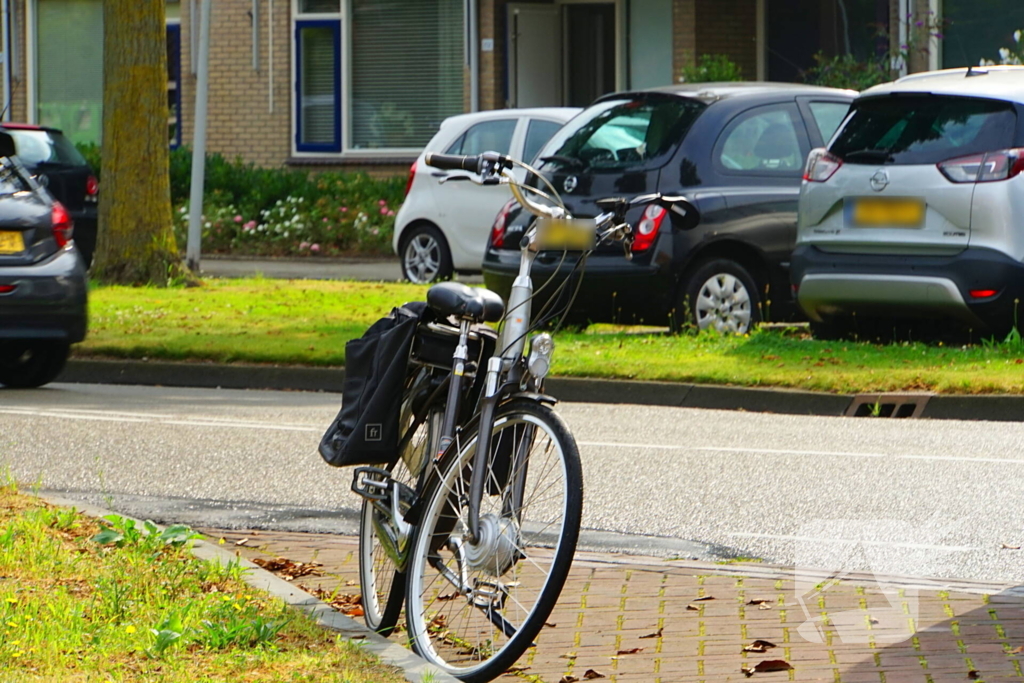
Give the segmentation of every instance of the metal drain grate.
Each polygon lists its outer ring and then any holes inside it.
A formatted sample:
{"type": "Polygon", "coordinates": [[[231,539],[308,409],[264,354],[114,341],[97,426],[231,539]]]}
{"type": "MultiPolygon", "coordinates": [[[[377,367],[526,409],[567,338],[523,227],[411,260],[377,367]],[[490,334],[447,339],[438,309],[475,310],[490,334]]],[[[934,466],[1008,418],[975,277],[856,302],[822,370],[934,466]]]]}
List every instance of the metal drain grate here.
{"type": "Polygon", "coordinates": [[[844,415],[852,417],[875,417],[916,418],[921,417],[932,394],[863,394],[855,396],[844,415]]]}

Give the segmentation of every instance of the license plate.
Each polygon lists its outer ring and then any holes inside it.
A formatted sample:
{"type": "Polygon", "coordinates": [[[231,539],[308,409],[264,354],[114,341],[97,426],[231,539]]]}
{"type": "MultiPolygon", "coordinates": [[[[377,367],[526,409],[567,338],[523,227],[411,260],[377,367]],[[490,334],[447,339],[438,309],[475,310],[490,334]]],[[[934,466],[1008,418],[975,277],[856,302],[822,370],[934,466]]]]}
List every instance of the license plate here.
{"type": "Polygon", "coordinates": [[[885,227],[914,228],[921,227],[924,221],[925,211],[924,201],[916,199],[877,198],[863,198],[854,200],[846,204],[848,223],[854,226],[863,227],[885,227]]]}
{"type": "Polygon", "coordinates": [[[543,219],[538,219],[538,231],[537,235],[539,248],[543,250],[564,250],[579,251],[593,249],[596,241],[596,224],[594,220],[582,219],[543,219]]]}
{"type": "Polygon", "coordinates": [[[24,251],[24,243],[22,233],[17,231],[0,231],[0,254],[12,254],[24,251]]]}

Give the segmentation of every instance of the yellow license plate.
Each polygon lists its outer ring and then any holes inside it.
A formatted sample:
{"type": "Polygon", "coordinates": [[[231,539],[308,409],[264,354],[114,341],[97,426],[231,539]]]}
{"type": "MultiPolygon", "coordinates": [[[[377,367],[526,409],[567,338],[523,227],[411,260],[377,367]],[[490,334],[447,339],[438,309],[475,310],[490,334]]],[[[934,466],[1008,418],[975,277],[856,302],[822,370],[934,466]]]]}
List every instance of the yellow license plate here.
{"type": "Polygon", "coordinates": [[[573,251],[594,249],[596,239],[596,224],[594,220],[582,219],[548,219],[540,218],[537,225],[538,232],[537,237],[539,248],[543,250],[569,250],[573,251]]]}
{"type": "Polygon", "coordinates": [[[12,254],[24,251],[24,243],[22,233],[15,231],[0,231],[0,254],[12,254]]]}
{"type": "Polygon", "coordinates": [[[925,205],[923,201],[915,199],[891,199],[871,198],[854,200],[850,217],[850,223],[855,226],[866,227],[895,227],[910,228],[919,227],[924,223],[925,205]]]}

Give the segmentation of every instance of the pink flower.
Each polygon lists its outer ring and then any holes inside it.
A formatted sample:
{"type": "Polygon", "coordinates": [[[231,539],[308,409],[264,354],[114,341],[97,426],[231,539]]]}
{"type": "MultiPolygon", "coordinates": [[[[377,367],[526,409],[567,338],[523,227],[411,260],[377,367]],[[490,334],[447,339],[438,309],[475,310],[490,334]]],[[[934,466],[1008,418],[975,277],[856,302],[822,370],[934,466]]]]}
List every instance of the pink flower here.
{"type": "Polygon", "coordinates": [[[391,217],[395,216],[395,211],[391,210],[388,210],[386,214],[387,216],[391,217]]]}
{"type": "Polygon", "coordinates": [[[322,222],[326,223],[328,222],[328,218],[326,217],[325,216],[322,220],[322,222]]]}
{"type": "Polygon", "coordinates": [[[341,207],[340,211],[343,213],[345,213],[348,211],[348,207],[341,207]]]}
{"type": "Polygon", "coordinates": [[[320,250],[320,245],[316,243],[315,243],[310,246],[310,250],[313,252],[319,252],[320,250]]]}
{"type": "Polygon", "coordinates": [[[234,219],[235,223],[242,223],[243,219],[244,218],[240,215],[235,215],[234,219]]]}
{"type": "Polygon", "coordinates": [[[311,245],[307,242],[301,242],[298,249],[303,250],[308,249],[311,245]]]}
{"type": "Polygon", "coordinates": [[[243,230],[248,231],[255,229],[256,225],[257,225],[255,220],[251,220],[243,225],[243,230]]]}
{"type": "Polygon", "coordinates": [[[372,234],[376,236],[377,235],[379,235],[379,229],[377,228],[373,228],[371,231],[372,234]]]}
{"type": "Polygon", "coordinates": [[[378,201],[378,205],[381,206],[386,206],[386,200],[382,199],[378,201]]]}
{"type": "Polygon", "coordinates": [[[382,206],[380,209],[380,214],[383,215],[387,215],[388,211],[388,209],[387,208],[382,206]]]}

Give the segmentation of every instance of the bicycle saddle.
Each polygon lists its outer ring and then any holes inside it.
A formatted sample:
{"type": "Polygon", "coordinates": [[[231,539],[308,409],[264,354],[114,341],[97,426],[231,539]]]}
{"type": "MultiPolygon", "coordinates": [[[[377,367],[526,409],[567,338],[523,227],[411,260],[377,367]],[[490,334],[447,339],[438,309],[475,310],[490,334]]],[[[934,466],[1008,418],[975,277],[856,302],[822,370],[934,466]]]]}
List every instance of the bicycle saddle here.
{"type": "Polygon", "coordinates": [[[497,322],[501,319],[504,312],[504,305],[499,295],[489,290],[481,288],[471,288],[464,284],[452,282],[445,282],[431,287],[427,293],[427,303],[436,312],[445,316],[452,315],[471,318],[478,322],[497,322]]]}

